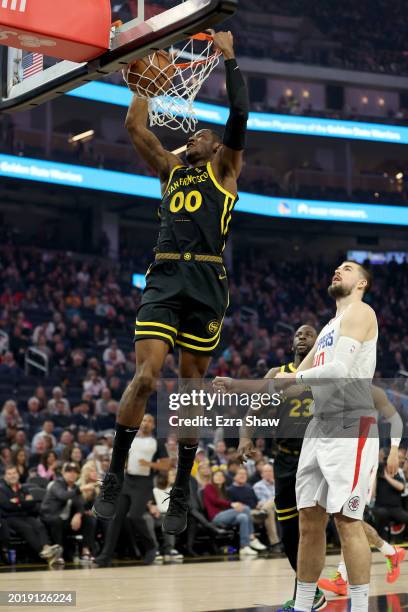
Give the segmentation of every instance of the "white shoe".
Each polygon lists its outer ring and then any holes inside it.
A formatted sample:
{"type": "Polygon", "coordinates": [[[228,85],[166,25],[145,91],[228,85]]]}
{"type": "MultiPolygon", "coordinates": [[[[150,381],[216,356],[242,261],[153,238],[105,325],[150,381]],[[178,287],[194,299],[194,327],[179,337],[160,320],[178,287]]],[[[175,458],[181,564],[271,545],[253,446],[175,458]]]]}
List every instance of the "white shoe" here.
{"type": "Polygon", "coordinates": [[[257,538],[253,538],[255,539],[251,540],[249,546],[253,549],[257,551],[264,551],[268,548],[260,542],[257,538]]]}
{"type": "Polygon", "coordinates": [[[162,555],[158,552],[157,551],[155,559],[155,563],[159,563],[157,564],[163,563],[164,559],[163,555],[162,555]]]}
{"type": "Polygon", "coordinates": [[[244,546],[246,547],[241,548],[239,552],[239,555],[242,556],[257,556],[257,552],[254,550],[249,546],[244,546]]]}
{"type": "Polygon", "coordinates": [[[172,549],[169,554],[165,554],[164,557],[164,561],[166,562],[179,561],[183,561],[184,557],[184,556],[175,549],[172,549]]]}

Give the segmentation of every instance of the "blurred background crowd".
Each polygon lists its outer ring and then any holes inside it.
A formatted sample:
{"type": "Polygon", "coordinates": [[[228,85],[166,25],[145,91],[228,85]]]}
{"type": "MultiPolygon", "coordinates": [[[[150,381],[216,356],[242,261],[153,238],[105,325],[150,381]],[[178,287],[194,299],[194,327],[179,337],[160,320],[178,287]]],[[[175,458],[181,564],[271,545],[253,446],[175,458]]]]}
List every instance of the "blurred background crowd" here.
{"type": "MultiPolygon", "coordinates": [[[[135,359],[131,328],[142,292],[130,284],[126,267],[55,251],[10,246],[0,249],[0,471],[2,478],[0,497],[3,550],[10,549],[28,538],[38,555],[44,544],[64,547],[65,557],[104,566],[111,563],[116,554],[142,558],[145,563],[181,560],[184,555],[238,551],[247,556],[280,551],[279,531],[274,514],[273,458],[277,448],[274,439],[258,439],[257,458],[242,468],[236,458],[237,439],[224,440],[222,431],[216,431],[213,438],[202,442],[193,472],[192,493],[195,503],[185,538],[163,542],[158,528],[171,485],[177,458],[175,437],[155,440],[156,395],[150,399],[146,419],[128,460],[128,486],[123,495],[122,514],[110,526],[93,518],[90,508],[109,464],[115,419],[121,394],[134,373],[135,359]],[[239,530],[228,525],[228,512],[241,513],[244,524],[239,530]],[[27,516],[37,524],[27,532],[27,516]],[[227,511],[227,519],[217,519],[217,514],[227,511]],[[35,549],[32,533],[38,540],[35,549]]],[[[318,328],[331,316],[332,308],[327,292],[332,272],[323,261],[275,262],[265,257],[261,260],[254,254],[236,261],[230,276],[231,305],[224,322],[224,333],[208,375],[250,379],[263,377],[270,367],[292,361],[292,335],[299,325],[308,323],[318,328]]],[[[393,263],[375,268],[375,285],[368,298],[378,314],[381,329],[377,377],[385,380],[389,396],[407,425],[408,405],[405,392],[408,354],[408,335],[401,334],[408,292],[406,263],[393,263]]],[[[168,355],[163,373],[166,380],[178,377],[177,355],[168,355]]],[[[63,566],[63,555],[57,547],[48,559],[52,566],[63,566]]],[[[407,466],[401,453],[401,477],[406,484],[407,466]]],[[[384,519],[380,529],[386,535],[393,521],[384,519]]],[[[408,488],[398,498],[402,509],[407,501],[408,488]]],[[[383,430],[383,446],[388,445],[387,430],[383,430]]],[[[336,533],[331,531],[331,543],[336,544],[336,533]]],[[[120,258],[129,265],[130,258],[120,258]]]]}

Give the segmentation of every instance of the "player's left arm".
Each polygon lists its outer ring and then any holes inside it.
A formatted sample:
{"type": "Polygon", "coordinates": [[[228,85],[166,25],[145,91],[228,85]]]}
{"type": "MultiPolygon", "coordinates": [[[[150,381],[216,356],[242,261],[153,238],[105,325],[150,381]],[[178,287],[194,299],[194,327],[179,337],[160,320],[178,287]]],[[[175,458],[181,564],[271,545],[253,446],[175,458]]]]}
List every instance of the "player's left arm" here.
{"type": "Polygon", "coordinates": [[[237,181],[242,169],[243,159],[243,152],[245,147],[247,124],[249,113],[249,103],[247,87],[235,57],[233,37],[231,32],[216,32],[212,31],[215,47],[223,53],[225,66],[227,96],[229,100],[230,112],[225,129],[222,146],[218,149],[215,160],[215,165],[222,178],[237,181]]]}
{"type": "Polygon", "coordinates": [[[296,377],[297,381],[305,383],[316,384],[320,381],[324,384],[324,382],[329,382],[335,379],[345,379],[348,377],[352,367],[361,349],[363,342],[373,339],[377,331],[377,323],[376,316],[372,308],[363,302],[357,302],[350,305],[344,315],[340,328],[340,335],[335,348],[333,358],[329,363],[304,370],[298,370],[296,377]]]}
{"type": "Polygon", "coordinates": [[[399,447],[403,433],[403,421],[393,405],[392,405],[383,389],[377,386],[373,385],[372,390],[372,394],[375,408],[383,417],[385,421],[390,424],[391,428],[390,434],[391,442],[391,446],[389,455],[387,459],[387,469],[389,474],[393,476],[398,472],[399,466],[399,457],[398,455],[399,447]]]}

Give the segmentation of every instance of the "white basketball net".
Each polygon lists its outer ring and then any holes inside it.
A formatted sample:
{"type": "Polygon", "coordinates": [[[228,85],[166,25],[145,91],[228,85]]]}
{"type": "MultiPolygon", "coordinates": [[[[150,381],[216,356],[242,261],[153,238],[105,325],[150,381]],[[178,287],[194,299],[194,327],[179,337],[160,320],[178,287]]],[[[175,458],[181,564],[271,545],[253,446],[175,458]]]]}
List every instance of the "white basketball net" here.
{"type": "Polygon", "coordinates": [[[200,34],[188,40],[181,48],[171,47],[169,53],[172,63],[172,70],[167,66],[162,69],[158,68],[154,55],[146,59],[146,67],[142,74],[129,70],[124,72],[124,78],[129,88],[140,97],[148,99],[149,103],[149,109],[150,125],[165,126],[174,130],[182,129],[186,133],[194,130],[198,120],[194,108],[194,101],[203,83],[220,61],[221,53],[213,48],[212,36],[200,34]],[[139,76],[143,86],[130,83],[138,83],[139,76]],[[149,91],[155,91],[155,98],[149,91]],[[156,76],[150,79],[151,74],[156,76]]]}

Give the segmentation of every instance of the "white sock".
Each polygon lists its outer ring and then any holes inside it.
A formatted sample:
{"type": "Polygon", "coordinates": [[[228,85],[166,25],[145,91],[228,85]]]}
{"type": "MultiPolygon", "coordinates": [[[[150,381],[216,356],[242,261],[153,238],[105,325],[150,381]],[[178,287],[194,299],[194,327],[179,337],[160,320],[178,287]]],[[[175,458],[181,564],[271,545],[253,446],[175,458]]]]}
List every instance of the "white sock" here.
{"type": "Polygon", "coordinates": [[[392,545],[387,542],[384,541],[382,546],[378,549],[384,556],[388,556],[396,554],[395,553],[395,549],[392,545]]]}
{"type": "Polygon", "coordinates": [[[351,600],[351,612],[368,612],[369,598],[369,585],[368,584],[364,585],[349,585],[349,592],[351,600]]]}
{"type": "Polygon", "coordinates": [[[339,564],[338,567],[338,571],[343,579],[343,580],[347,582],[348,580],[348,575],[346,566],[344,560],[342,559],[339,564]]]}
{"type": "Polygon", "coordinates": [[[316,583],[314,582],[310,583],[297,580],[296,595],[294,609],[298,612],[311,612],[316,592],[316,583]]]}

